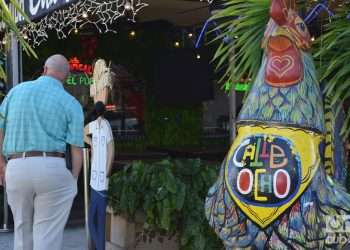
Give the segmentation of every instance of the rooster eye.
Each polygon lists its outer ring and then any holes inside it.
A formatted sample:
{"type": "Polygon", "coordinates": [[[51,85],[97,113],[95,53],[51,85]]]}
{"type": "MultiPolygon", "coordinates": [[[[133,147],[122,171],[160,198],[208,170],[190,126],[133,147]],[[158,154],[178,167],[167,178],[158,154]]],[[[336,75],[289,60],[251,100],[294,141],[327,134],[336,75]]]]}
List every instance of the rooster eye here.
{"type": "Polygon", "coordinates": [[[305,32],[306,28],[305,24],[303,23],[298,23],[297,26],[301,31],[305,32]]]}

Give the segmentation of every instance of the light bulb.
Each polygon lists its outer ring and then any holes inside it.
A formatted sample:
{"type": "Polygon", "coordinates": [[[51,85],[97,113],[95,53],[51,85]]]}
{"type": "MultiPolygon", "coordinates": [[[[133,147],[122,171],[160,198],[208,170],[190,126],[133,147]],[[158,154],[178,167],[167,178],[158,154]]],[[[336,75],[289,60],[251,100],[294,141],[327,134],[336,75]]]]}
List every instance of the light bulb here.
{"type": "Polygon", "coordinates": [[[83,18],[87,18],[88,16],[87,12],[84,11],[82,15],[83,18]]]}
{"type": "Polygon", "coordinates": [[[201,55],[199,54],[197,54],[196,57],[198,60],[201,59],[201,55]]]}
{"type": "Polygon", "coordinates": [[[129,35],[134,37],[136,34],[136,32],[135,31],[131,31],[130,33],[131,34],[129,35]]]}
{"type": "Polygon", "coordinates": [[[189,38],[192,38],[193,36],[192,32],[191,34],[190,32],[188,35],[189,38]]]}
{"type": "Polygon", "coordinates": [[[124,6],[125,9],[127,10],[131,10],[132,8],[132,6],[130,2],[128,1],[127,1],[124,6]]]}
{"type": "Polygon", "coordinates": [[[174,44],[175,47],[179,47],[180,45],[180,44],[177,40],[174,44]]]}

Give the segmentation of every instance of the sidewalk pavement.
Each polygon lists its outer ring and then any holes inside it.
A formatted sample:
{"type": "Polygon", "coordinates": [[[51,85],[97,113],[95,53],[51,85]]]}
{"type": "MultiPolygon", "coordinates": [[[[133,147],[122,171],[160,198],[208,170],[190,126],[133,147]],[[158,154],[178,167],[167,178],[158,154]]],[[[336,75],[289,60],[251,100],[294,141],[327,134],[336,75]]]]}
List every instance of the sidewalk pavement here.
{"type": "MultiPolygon", "coordinates": [[[[64,233],[63,246],[63,250],[86,250],[86,241],[85,228],[83,227],[78,227],[74,228],[66,228],[65,232],[64,233]]],[[[3,250],[13,250],[13,233],[4,233],[0,234],[0,249],[3,250]]]]}

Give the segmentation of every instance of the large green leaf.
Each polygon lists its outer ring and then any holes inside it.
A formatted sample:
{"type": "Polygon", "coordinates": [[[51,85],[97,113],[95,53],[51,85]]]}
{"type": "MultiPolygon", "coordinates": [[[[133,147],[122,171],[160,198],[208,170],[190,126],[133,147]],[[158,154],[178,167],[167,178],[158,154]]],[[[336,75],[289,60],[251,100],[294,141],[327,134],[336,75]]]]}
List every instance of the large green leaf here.
{"type": "Polygon", "coordinates": [[[263,37],[265,28],[269,18],[268,13],[270,1],[268,0],[228,0],[224,9],[217,12],[212,18],[220,23],[213,31],[219,30],[223,33],[212,40],[213,43],[218,41],[222,44],[219,45],[214,57],[217,69],[226,68],[225,72],[221,79],[220,79],[222,83],[229,81],[230,82],[234,82],[238,81],[242,78],[255,78],[259,69],[263,52],[260,45],[263,37]],[[230,38],[231,42],[226,43],[222,40],[225,38],[230,38]]]}

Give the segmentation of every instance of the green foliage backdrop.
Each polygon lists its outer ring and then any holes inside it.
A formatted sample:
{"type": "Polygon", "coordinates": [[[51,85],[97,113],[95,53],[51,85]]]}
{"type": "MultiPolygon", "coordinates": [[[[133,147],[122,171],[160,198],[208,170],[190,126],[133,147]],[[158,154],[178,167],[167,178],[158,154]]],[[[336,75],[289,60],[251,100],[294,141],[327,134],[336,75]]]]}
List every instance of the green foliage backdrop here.
{"type": "Polygon", "coordinates": [[[145,132],[148,145],[153,147],[196,146],[200,144],[200,139],[202,128],[202,104],[194,105],[166,106],[157,104],[151,101],[150,100],[146,106],[145,117],[145,132]]]}

